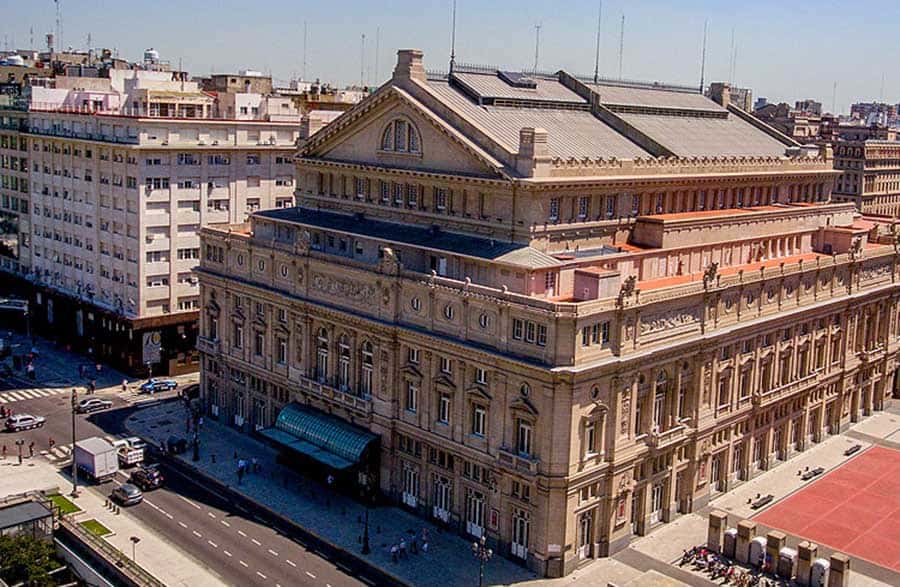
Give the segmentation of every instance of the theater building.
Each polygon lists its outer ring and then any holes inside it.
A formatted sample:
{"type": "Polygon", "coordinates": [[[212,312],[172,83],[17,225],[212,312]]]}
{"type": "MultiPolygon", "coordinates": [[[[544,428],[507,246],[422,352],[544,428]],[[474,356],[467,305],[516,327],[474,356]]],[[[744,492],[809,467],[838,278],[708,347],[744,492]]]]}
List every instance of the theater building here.
{"type": "Polygon", "coordinates": [[[301,146],[296,161],[296,207],[256,212],[247,223],[203,228],[200,268],[202,383],[209,414],[252,434],[255,430],[325,464],[351,473],[372,472],[385,496],[458,532],[486,538],[500,552],[547,576],[563,575],[690,511],[884,406],[894,389],[900,315],[897,311],[897,251],[893,232],[860,218],[852,204],[831,201],[835,173],[829,148],[807,150],[731,105],[724,85],[714,102],[690,88],[585,80],[568,74],[540,75],[457,67],[448,75],[426,74],[420,51],[400,51],[393,79],[301,146]],[[348,425],[354,446],[373,450],[368,433],[378,436],[378,458],[356,459],[347,443],[327,445],[289,434],[288,420],[320,418],[315,427],[334,429],[334,417],[348,425]]]}

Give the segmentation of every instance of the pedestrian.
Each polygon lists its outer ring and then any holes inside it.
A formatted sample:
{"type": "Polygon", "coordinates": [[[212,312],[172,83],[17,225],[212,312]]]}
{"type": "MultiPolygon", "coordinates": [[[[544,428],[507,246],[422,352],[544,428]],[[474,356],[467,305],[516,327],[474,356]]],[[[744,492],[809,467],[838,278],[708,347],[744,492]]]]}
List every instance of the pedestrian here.
{"type": "Polygon", "coordinates": [[[407,558],[407,545],[405,539],[401,537],[399,544],[399,554],[401,559],[403,559],[407,558]]]}
{"type": "Polygon", "coordinates": [[[415,534],[411,539],[410,546],[410,552],[413,554],[418,554],[418,546],[416,536],[415,538],[415,534]]]}
{"type": "Polygon", "coordinates": [[[89,383],[89,389],[88,393],[90,394],[94,394],[96,389],[96,381],[95,379],[91,379],[89,383]]]}
{"type": "Polygon", "coordinates": [[[127,379],[123,379],[122,382],[122,389],[123,393],[128,391],[127,379]]]}
{"type": "Polygon", "coordinates": [[[259,464],[257,459],[255,456],[251,458],[251,461],[252,465],[251,470],[252,472],[257,473],[259,470],[259,464]]]}
{"type": "Polygon", "coordinates": [[[83,364],[80,364],[79,367],[79,376],[80,378],[84,378],[85,376],[85,368],[83,364]]]}
{"type": "Polygon", "coordinates": [[[5,459],[7,455],[7,448],[6,444],[3,444],[2,447],[2,458],[5,459]]]}
{"type": "Polygon", "coordinates": [[[29,448],[29,456],[30,458],[34,456],[34,450],[35,442],[33,441],[31,441],[28,448],[29,448]]]}
{"type": "Polygon", "coordinates": [[[204,421],[203,417],[201,416],[199,416],[197,424],[198,430],[202,428],[204,421]]]}
{"type": "Polygon", "coordinates": [[[429,539],[429,532],[427,527],[423,527],[421,533],[422,543],[427,543],[429,539]]]}
{"type": "Polygon", "coordinates": [[[326,479],[329,489],[331,489],[334,483],[334,479],[333,475],[329,474],[326,479]]]}
{"type": "Polygon", "coordinates": [[[48,441],[48,446],[51,451],[55,445],[55,441],[51,436],[48,441]]]}
{"type": "Polygon", "coordinates": [[[96,372],[98,375],[100,374],[102,370],[102,366],[101,363],[97,362],[96,365],[96,372]]]}
{"type": "Polygon", "coordinates": [[[398,561],[398,548],[397,544],[393,544],[390,549],[391,555],[391,559],[393,563],[397,563],[398,561]]]}

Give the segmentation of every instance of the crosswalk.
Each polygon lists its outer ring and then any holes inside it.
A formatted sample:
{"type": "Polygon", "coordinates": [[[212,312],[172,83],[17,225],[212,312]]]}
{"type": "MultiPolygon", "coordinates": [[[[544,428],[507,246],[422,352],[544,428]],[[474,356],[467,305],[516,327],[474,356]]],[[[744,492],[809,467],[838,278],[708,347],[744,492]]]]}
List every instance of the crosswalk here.
{"type": "Polygon", "coordinates": [[[0,392],[0,404],[6,404],[15,402],[61,395],[70,393],[72,391],[68,388],[61,387],[59,388],[42,388],[22,389],[11,391],[0,392]]]}
{"type": "MultiPolygon", "coordinates": [[[[66,462],[71,463],[72,453],[72,443],[67,444],[57,444],[51,449],[42,451],[39,453],[52,463],[60,465],[66,462]]],[[[112,443],[120,438],[108,435],[103,437],[107,442],[112,443]]]]}

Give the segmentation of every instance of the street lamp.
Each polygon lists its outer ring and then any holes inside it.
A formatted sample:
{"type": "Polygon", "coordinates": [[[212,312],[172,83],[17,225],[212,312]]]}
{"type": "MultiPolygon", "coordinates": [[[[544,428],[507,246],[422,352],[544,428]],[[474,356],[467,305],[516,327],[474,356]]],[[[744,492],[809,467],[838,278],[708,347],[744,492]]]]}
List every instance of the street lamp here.
{"type": "Polygon", "coordinates": [[[364,555],[370,554],[369,523],[369,507],[371,488],[371,482],[369,472],[360,473],[363,489],[363,497],[365,510],[364,519],[364,528],[363,541],[361,553],[364,555]]]}
{"type": "Polygon", "coordinates": [[[479,540],[472,543],[472,553],[479,562],[479,587],[483,587],[484,567],[485,563],[490,560],[493,554],[492,549],[486,547],[486,537],[483,533],[479,540]]]}
{"type": "Polygon", "coordinates": [[[22,439],[18,439],[14,442],[18,447],[18,464],[21,465],[23,461],[22,448],[24,444],[24,440],[22,439]]]}
{"type": "Polygon", "coordinates": [[[73,486],[71,494],[72,497],[78,497],[78,479],[77,466],[75,456],[76,426],[77,389],[73,388],[71,395],[72,436],[72,480],[73,486]]]}
{"type": "Polygon", "coordinates": [[[130,540],[132,543],[132,561],[135,562],[136,546],[136,544],[140,542],[140,538],[136,536],[132,536],[131,535],[130,540]]]}

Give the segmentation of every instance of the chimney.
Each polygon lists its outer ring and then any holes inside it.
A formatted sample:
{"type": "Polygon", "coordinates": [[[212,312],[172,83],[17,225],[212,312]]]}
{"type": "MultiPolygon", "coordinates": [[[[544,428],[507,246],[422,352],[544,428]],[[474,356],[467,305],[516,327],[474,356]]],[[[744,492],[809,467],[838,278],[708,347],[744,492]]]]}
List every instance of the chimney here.
{"type": "Polygon", "coordinates": [[[548,132],[542,128],[525,127],[520,130],[519,137],[519,148],[516,161],[516,167],[519,172],[528,177],[544,176],[551,159],[548,146],[548,132]]]}
{"type": "Polygon", "coordinates": [[[426,74],[423,63],[423,52],[418,49],[399,49],[397,55],[398,57],[396,66],[393,73],[393,80],[408,79],[414,79],[425,82],[426,78],[426,74]]]}
{"type": "Polygon", "coordinates": [[[710,84],[710,98],[721,106],[727,108],[731,101],[730,90],[730,84],[725,82],[715,82],[710,84]]]}

